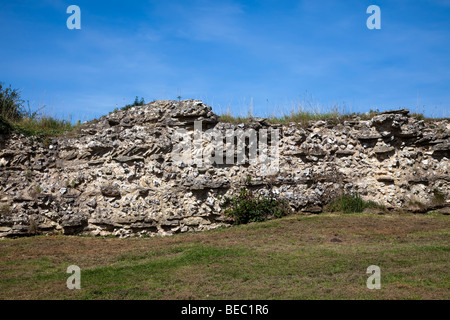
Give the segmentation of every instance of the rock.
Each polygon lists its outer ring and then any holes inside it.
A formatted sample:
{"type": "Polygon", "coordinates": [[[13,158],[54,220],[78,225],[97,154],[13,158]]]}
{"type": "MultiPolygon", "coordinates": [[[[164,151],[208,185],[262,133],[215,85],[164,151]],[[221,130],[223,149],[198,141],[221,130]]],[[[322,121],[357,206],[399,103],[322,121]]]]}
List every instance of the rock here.
{"type": "Polygon", "coordinates": [[[104,196],[109,197],[120,197],[121,195],[120,190],[115,186],[110,185],[106,185],[101,188],[101,192],[104,196]]]}
{"type": "Polygon", "coordinates": [[[112,118],[108,119],[108,122],[110,126],[116,126],[120,124],[120,120],[116,118],[112,118]]]}
{"type": "Polygon", "coordinates": [[[450,142],[446,142],[448,143],[441,143],[437,144],[432,147],[432,150],[439,152],[440,151],[450,151],[450,142]]]}
{"type": "Polygon", "coordinates": [[[96,208],[97,206],[97,204],[96,199],[94,199],[90,200],[88,203],[87,201],[87,206],[91,207],[92,208],[96,208]]]}
{"type": "Polygon", "coordinates": [[[408,178],[408,182],[411,184],[428,184],[429,182],[429,181],[428,177],[424,176],[416,176],[418,175],[411,177],[408,178]]]}
{"type": "Polygon", "coordinates": [[[390,176],[386,176],[384,175],[382,176],[378,176],[376,179],[381,182],[390,183],[394,182],[394,178],[390,176]]]}
{"type": "Polygon", "coordinates": [[[309,155],[316,157],[323,157],[327,155],[327,152],[321,149],[314,149],[310,151],[309,150],[309,155]]]}
{"type": "Polygon", "coordinates": [[[400,109],[396,110],[392,110],[381,112],[382,115],[387,114],[395,114],[408,115],[410,111],[408,110],[410,109],[400,109]]]}
{"type": "Polygon", "coordinates": [[[379,133],[375,132],[367,131],[365,131],[358,134],[358,139],[361,140],[376,140],[382,137],[381,136],[379,133]]]}
{"type": "Polygon", "coordinates": [[[440,213],[444,215],[450,215],[450,206],[446,206],[446,207],[441,208],[437,211],[440,213]]]}
{"type": "Polygon", "coordinates": [[[355,154],[355,151],[351,150],[339,150],[334,153],[338,156],[349,156],[355,154]]]}
{"type": "Polygon", "coordinates": [[[395,149],[394,147],[386,146],[378,146],[374,148],[373,152],[376,154],[385,154],[393,152],[395,149]]]}
{"type": "Polygon", "coordinates": [[[177,226],[179,225],[179,221],[177,220],[169,220],[165,219],[161,221],[160,220],[160,224],[161,226],[172,227],[177,226]]]}
{"type": "Polygon", "coordinates": [[[302,208],[302,212],[310,213],[314,214],[318,214],[322,212],[323,211],[322,207],[316,206],[309,206],[307,207],[303,209],[302,208]]]}
{"type": "Polygon", "coordinates": [[[210,224],[210,222],[200,217],[192,217],[190,218],[184,219],[183,222],[186,226],[197,226],[206,224],[210,224]]]}
{"type": "Polygon", "coordinates": [[[131,162],[136,161],[144,161],[144,158],[140,156],[134,156],[130,157],[124,156],[120,156],[122,157],[117,157],[112,159],[121,163],[131,162]]]}

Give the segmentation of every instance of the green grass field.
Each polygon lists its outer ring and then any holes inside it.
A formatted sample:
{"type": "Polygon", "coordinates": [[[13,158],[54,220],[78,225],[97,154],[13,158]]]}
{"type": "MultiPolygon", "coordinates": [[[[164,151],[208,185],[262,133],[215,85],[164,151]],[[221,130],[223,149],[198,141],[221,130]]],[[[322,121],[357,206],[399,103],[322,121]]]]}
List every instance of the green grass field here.
{"type": "Polygon", "coordinates": [[[432,213],[424,215],[400,214],[375,215],[363,214],[326,214],[310,216],[293,215],[282,219],[227,228],[195,234],[184,234],[166,238],[125,239],[55,236],[0,240],[0,299],[241,299],[450,299],[450,277],[448,272],[450,261],[450,217],[432,213]],[[70,264],[81,267],[81,290],[70,290],[66,288],[67,268],[70,264]],[[370,264],[381,267],[381,290],[370,290],[365,286],[369,275],[365,272],[370,264]]]}

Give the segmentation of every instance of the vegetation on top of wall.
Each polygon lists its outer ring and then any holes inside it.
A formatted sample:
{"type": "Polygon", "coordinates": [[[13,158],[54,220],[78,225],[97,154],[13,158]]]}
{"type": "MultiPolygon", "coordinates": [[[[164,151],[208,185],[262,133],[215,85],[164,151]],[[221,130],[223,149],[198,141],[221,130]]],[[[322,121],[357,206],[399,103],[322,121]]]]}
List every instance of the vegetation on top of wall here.
{"type": "MultiPolygon", "coordinates": [[[[267,122],[271,124],[284,124],[295,123],[299,124],[303,126],[307,126],[309,121],[313,121],[322,120],[330,122],[334,124],[342,123],[342,122],[354,119],[354,118],[358,117],[362,120],[367,120],[371,118],[376,114],[372,111],[366,114],[353,113],[351,114],[342,114],[338,112],[329,112],[319,113],[308,111],[294,111],[289,114],[285,114],[281,116],[272,115],[267,118],[267,122]]],[[[252,121],[253,117],[252,115],[246,116],[234,116],[229,112],[228,112],[219,116],[219,121],[229,123],[239,124],[242,123],[248,123],[252,121]]]]}
{"type": "Polygon", "coordinates": [[[144,98],[140,98],[137,96],[136,95],[134,102],[130,104],[128,104],[121,108],[116,108],[112,111],[109,113],[115,113],[119,111],[120,110],[126,111],[132,108],[132,107],[141,106],[145,105],[145,101],[144,98]]]}
{"type": "Polygon", "coordinates": [[[2,83],[0,83],[0,133],[18,132],[28,136],[35,136],[42,137],[57,136],[74,129],[80,124],[72,125],[70,120],[62,120],[46,115],[41,112],[42,108],[36,111],[32,112],[28,106],[27,110],[24,105],[25,101],[20,97],[20,93],[17,89],[13,89],[10,87],[4,87],[2,83]]]}
{"type": "MultiPolygon", "coordinates": [[[[305,108],[301,106],[296,109],[294,109],[289,113],[285,113],[281,115],[271,115],[267,116],[267,122],[271,124],[283,124],[295,123],[305,127],[308,125],[309,121],[316,121],[321,120],[326,121],[332,124],[338,124],[346,121],[358,119],[361,120],[369,120],[381,113],[379,110],[371,110],[365,113],[355,112],[351,113],[345,112],[345,107],[340,110],[336,106],[331,108],[319,108],[310,104],[305,108]]],[[[243,123],[245,124],[251,122],[254,117],[253,116],[251,111],[249,111],[247,116],[238,115],[233,115],[229,109],[226,112],[219,116],[219,121],[228,123],[239,124],[243,123]]],[[[438,118],[429,118],[420,113],[410,113],[411,117],[430,122],[430,121],[439,120],[438,118]]]]}
{"type": "Polygon", "coordinates": [[[0,114],[3,118],[11,120],[19,120],[25,116],[24,107],[24,101],[20,97],[20,93],[17,89],[13,89],[10,87],[4,87],[2,83],[0,83],[0,114]]]}
{"type": "Polygon", "coordinates": [[[145,102],[144,98],[136,96],[136,97],[133,103],[131,104],[127,104],[124,108],[123,106],[122,110],[128,110],[133,107],[138,106],[142,106],[146,103],[145,102]]]}

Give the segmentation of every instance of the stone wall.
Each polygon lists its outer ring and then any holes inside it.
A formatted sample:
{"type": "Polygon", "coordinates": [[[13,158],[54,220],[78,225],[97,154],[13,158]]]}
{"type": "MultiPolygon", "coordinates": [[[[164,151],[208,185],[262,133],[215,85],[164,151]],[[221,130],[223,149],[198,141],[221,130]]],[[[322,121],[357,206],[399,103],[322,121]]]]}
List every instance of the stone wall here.
{"type": "MultiPolygon", "coordinates": [[[[358,192],[365,200],[377,201],[390,209],[403,209],[417,212],[449,206],[449,201],[436,201],[436,193],[449,199],[450,187],[450,122],[446,120],[423,121],[410,116],[407,109],[381,113],[366,121],[357,117],[340,123],[333,121],[312,121],[303,127],[298,124],[268,125],[265,119],[257,118],[245,124],[221,123],[211,109],[199,100],[180,101],[156,101],[144,106],[119,111],[83,125],[80,132],[42,141],[16,134],[0,135],[0,237],[49,233],[111,235],[126,237],[132,235],[169,235],[182,232],[212,229],[231,222],[222,213],[218,195],[232,195],[245,185],[262,193],[272,192],[287,200],[297,213],[319,213],[330,199],[342,193],[358,192]],[[280,129],[279,152],[279,170],[271,175],[261,175],[259,164],[218,164],[207,162],[203,165],[174,162],[172,158],[173,141],[172,136],[175,130],[184,129],[192,136],[194,131],[194,121],[201,121],[205,130],[215,128],[223,133],[230,129],[249,128],[256,130],[275,128],[280,129]]],[[[211,145],[206,137],[201,145],[206,151],[211,145]]]]}

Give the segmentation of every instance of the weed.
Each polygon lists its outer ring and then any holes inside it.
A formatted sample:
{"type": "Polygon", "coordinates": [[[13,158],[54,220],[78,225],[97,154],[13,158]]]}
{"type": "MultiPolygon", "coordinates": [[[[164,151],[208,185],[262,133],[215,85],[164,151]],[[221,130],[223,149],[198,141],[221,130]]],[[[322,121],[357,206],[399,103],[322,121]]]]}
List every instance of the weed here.
{"type": "Polygon", "coordinates": [[[142,106],[146,103],[145,102],[144,98],[140,98],[140,100],[138,96],[136,96],[135,101],[131,104],[129,104],[122,108],[122,110],[128,110],[133,107],[138,106],[142,106]]]}
{"type": "Polygon", "coordinates": [[[3,216],[7,216],[11,214],[11,207],[9,205],[5,204],[6,205],[2,205],[2,207],[0,209],[0,215],[3,216]]]}
{"type": "Polygon", "coordinates": [[[29,221],[29,228],[28,230],[29,234],[34,235],[37,233],[37,228],[38,230],[37,223],[34,221],[35,220],[30,218],[29,221]]]}
{"type": "Polygon", "coordinates": [[[429,209],[427,205],[419,201],[416,200],[412,200],[408,202],[407,207],[410,211],[415,212],[425,212],[429,209]]]}
{"type": "Polygon", "coordinates": [[[220,116],[219,117],[219,121],[222,122],[228,123],[239,124],[243,123],[245,124],[250,122],[252,120],[248,117],[236,117],[232,115],[230,114],[232,113],[227,113],[220,116]]]}
{"type": "Polygon", "coordinates": [[[35,186],[30,192],[30,194],[32,197],[36,199],[40,193],[41,194],[43,192],[43,188],[40,186],[35,186]]]}
{"type": "Polygon", "coordinates": [[[235,224],[245,224],[251,222],[261,222],[271,218],[280,218],[291,213],[291,209],[286,201],[276,198],[272,193],[268,196],[259,195],[257,196],[250,190],[246,188],[242,188],[239,195],[231,198],[229,197],[224,197],[225,199],[223,206],[226,215],[234,219],[235,224]]]}
{"type": "Polygon", "coordinates": [[[25,177],[29,179],[33,176],[33,171],[31,170],[27,170],[25,174],[25,177]]]}
{"type": "Polygon", "coordinates": [[[364,201],[359,194],[344,194],[334,199],[329,203],[325,206],[325,211],[330,212],[358,213],[363,212],[364,209],[369,208],[375,208],[384,209],[383,206],[372,201],[364,201]]]}
{"type": "Polygon", "coordinates": [[[24,105],[23,107],[24,101],[20,97],[20,92],[16,89],[12,89],[11,86],[8,88],[4,88],[2,83],[0,83],[0,113],[4,118],[13,120],[17,120],[21,119],[24,115],[24,105]]]}
{"type": "Polygon", "coordinates": [[[445,194],[444,194],[440,191],[438,189],[434,189],[433,191],[434,197],[433,195],[432,203],[437,205],[441,205],[445,203],[446,198],[445,194]]]}
{"type": "Polygon", "coordinates": [[[29,104],[27,111],[24,106],[25,101],[21,99],[19,90],[10,88],[4,88],[0,82],[0,133],[7,133],[14,131],[30,136],[36,136],[44,138],[51,136],[57,136],[76,127],[72,125],[70,121],[62,120],[51,117],[40,112],[44,107],[39,108],[37,111],[31,111],[29,104]]]}

